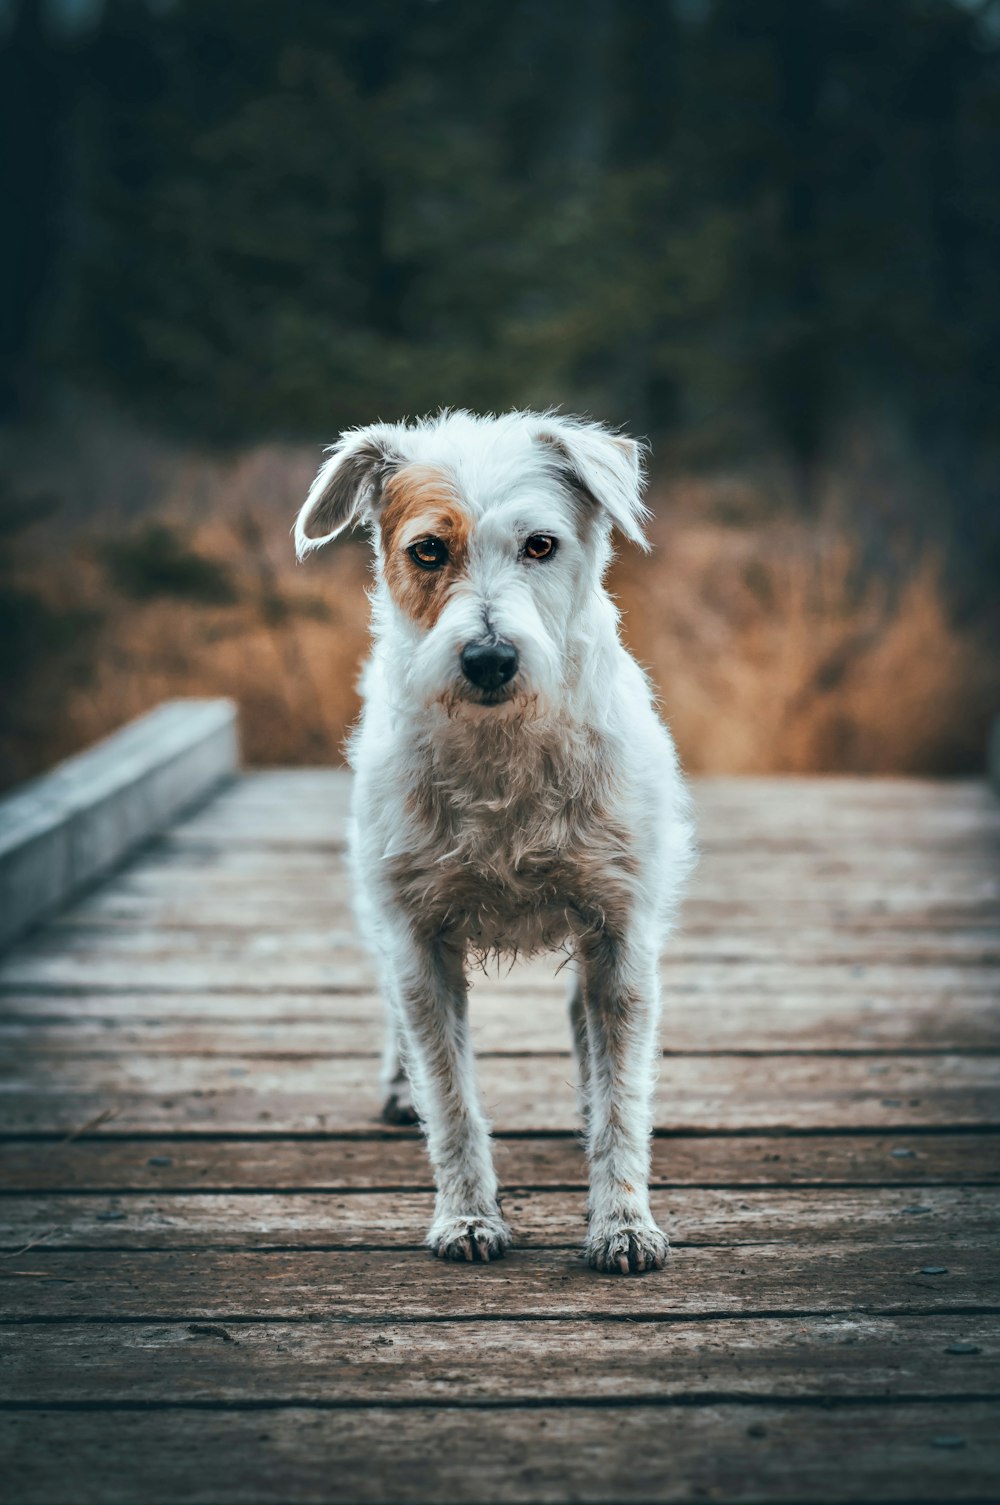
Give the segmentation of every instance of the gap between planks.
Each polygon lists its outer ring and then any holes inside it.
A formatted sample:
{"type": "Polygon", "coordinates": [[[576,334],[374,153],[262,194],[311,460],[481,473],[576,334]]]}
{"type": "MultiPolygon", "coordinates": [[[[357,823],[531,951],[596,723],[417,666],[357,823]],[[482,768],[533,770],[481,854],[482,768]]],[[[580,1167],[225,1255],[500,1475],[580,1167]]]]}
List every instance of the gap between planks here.
{"type": "MultiPolygon", "coordinates": [[[[299,1138],[259,1135],[249,1139],[218,1135],[151,1137],[96,1133],[74,1137],[2,1140],[3,1184],[10,1194],[90,1191],[251,1192],[431,1190],[432,1182],[423,1139],[414,1131],[388,1131],[369,1137],[306,1136],[299,1138]]],[[[652,1142],[651,1185],[662,1188],[835,1187],[1000,1184],[1000,1137],[974,1132],[909,1136],[846,1133],[840,1134],[725,1134],[702,1136],[660,1134],[652,1142]]],[[[576,1135],[527,1136],[494,1135],[494,1150],[501,1179],[508,1188],[574,1190],[586,1185],[586,1160],[576,1135]]]]}
{"type": "MultiPolygon", "coordinates": [[[[15,1072],[8,1071],[0,1098],[0,1128],[7,1135],[80,1132],[104,1113],[119,1131],[167,1134],[175,1129],[228,1132],[249,1137],[262,1127],[285,1134],[304,1131],[370,1134],[381,1104],[374,1071],[359,1073],[352,1059],[254,1061],[253,1068],[210,1058],[172,1057],[168,1072],[157,1057],[137,1055],[106,1060],[22,1057],[15,1072]]],[[[667,1057],[659,1074],[656,1127],[699,1133],[718,1131],[876,1130],[883,1133],[965,1126],[971,1131],[1000,1127],[1000,1058],[956,1053],[926,1058],[898,1054],[877,1059],[799,1056],[746,1058],[731,1055],[667,1057]]],[[[515,1058],[485,1057],[477,1065],[485,1111],[506,1130],[573,1132],[578,1122],[570,1060],[536,1055],[528,1073],[515,1058]]]]}
{"type": "MultiPolygon", "coordinates": [[[[420,1247],[433,1213],[433,1191],[399,1192],[373,1188],[346,1194],[313,1192],[215,1193],[132,1193],[124,1197],[90,1193],[8,1196],[0,1205],[0,1246],[11,1258],[39,1241],[49,1249],[127,1249],[266,1248],[383,1249],[420,1247]]],[[[675,1247],[726,1246],[732,1248],[787,1241],[803,1244],[826,1240],[924,1244],[934,1237],[952,1241],[958,1228],[967,1242],[1000,1234],[1000,1188],[925,1188],[916,1203],[911,1188],[828,1189],[822,1198],[805,1189],[656,1189],[652,1195],[653,1214],[675,1247]]],[[[502,1202],[519,1247],[558,1248],[577,1245],[585,1219],[586,1188],[532,1192],[505,1187],[502,1202]]]]}

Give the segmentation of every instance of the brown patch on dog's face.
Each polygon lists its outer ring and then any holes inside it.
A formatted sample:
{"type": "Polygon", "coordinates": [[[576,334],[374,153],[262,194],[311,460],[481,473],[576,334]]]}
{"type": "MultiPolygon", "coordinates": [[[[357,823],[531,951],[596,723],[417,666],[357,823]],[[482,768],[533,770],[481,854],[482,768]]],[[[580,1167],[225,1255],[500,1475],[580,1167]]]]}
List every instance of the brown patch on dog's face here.
{"type": "Polygon", "coordinates": [[[428,465],[410,465],[394,474],[384,487],[385,502],[379,521],[381,533],[384,577],[395,602],[403,612],[426,628],[433,627],[444,606],[451,585],[465,568],[472,519],[462,506],[453,482],[444,472],[428,465]],[[408,549],[426,539],[439,540],[447,550],[447,560],[436,569],[424,569],[408,553],[408,549]]]}

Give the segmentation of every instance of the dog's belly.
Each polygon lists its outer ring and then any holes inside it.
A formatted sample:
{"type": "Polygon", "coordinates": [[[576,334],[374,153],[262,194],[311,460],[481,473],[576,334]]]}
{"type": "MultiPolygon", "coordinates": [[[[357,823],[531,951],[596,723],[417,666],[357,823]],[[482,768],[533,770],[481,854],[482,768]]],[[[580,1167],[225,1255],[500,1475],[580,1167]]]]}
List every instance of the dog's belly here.
{"type": "Polygon", "coordinates": [[[517,891],[505,886],[485,889],[480,893],[459,893],[450,907],[448,927],[475,952],[517,954],[527,955],[561,947],[579,925],[571,897],[525,889],[517,891]]]}

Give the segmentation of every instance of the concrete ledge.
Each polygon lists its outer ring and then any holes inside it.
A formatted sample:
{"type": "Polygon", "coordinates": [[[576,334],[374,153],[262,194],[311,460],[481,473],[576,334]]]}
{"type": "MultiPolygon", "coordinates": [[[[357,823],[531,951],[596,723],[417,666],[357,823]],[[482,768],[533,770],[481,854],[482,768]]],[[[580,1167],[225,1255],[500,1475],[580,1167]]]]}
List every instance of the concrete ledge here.
{"type": "Polygon", "coordinates": [[[238,764],[237,711],[232,701],[185,699],[166,702],[0,802],[0,947],[64,903],[236,772],[238,764]]]}

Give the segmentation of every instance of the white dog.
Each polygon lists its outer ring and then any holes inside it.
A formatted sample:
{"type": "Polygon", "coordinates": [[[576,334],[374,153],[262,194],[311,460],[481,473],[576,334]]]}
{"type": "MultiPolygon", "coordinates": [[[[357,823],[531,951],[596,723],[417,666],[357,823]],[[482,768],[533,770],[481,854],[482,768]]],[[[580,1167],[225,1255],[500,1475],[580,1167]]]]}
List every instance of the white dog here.
{"type": "Polygon", "coordinates": [[[386,1118],[412,1122],[409,1094],[424,1128],[438,1192],[428,1243],[441,1258],[487,1261],[503,1254],[512,1237],[500,1209],[488,1127],[478,1098],[467,1021],[466,957],[566,948],[572,956],[571,1018],[590,1163],[588,1258],[597,1269],[629,1274],[664,1265],[668,1242],[651,1216],[647,1189],[653,1089],[658,1053],[658,954],[690,863],[693,843],[688,803],[671,739],[657,717],[645,676],[618,639],[616,610],[602,584],[613,526],[643,546],[640,451],[636,443],[583,420],[524,412],[488,417],[448,412],[414,424],[378,424],[345,432],[319,472],[294,529],[300,559],[358,520],[371,524],[376,553],[372,655],[362,676],[364,711],[351,743],[354,788],[352,858],[364,930],[378,960],[389,1019],[386,1118]]]}

